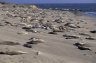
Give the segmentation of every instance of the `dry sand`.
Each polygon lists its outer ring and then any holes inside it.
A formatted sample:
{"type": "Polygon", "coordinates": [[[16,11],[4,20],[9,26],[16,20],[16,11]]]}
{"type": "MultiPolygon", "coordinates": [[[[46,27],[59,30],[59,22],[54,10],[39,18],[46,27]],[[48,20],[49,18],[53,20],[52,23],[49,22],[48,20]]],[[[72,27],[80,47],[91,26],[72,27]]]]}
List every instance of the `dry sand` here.
{"type": "MultiPolygon", "coordinates": [[[[15,42],[17,42],[21,44],[19,45],[7,45],[1,44],[0,47],[0,51],[14,51],[12,50],[19,51],[17,50],[27,52],[26,54],[16,55],[10,55],[0,54],[0,63],[96,63],[96,40],[89,40],[84,38],[89,37],[87,36],[78,34],[80,33],[84,33],[89,35],[95,39],[96,39],[96,33],[90,33],[91,30],[96,30],[96,22],[93,21],[96,21],[96,20],[90,17],[83,16],[78,16],[72,13],[73,12],[63,11],[56,10],[44,9],[35,9],[35,11],[30,7],[18,6],[10,4],[0,4],[0,38],[0,42],[8,41],[15,42]],[[52,25],[56,25],[58,26],[60,25],[65,26],[63,25],[69,22],[74,23],[72,24],[76,24],[81,27],[79,28],[72,28],[68,27],[66,31],[65,29],[64,32],[57,32],[56,31],[57,35],[53,34],[47,34],[53,29],[47,29],[49,30],[43,29],[40,27],[34,29],[33,27],[32,29],[40,31],[36,33],[32,32],[28,32],[24,29],[21,28],[24,26],[26,26],[24,23],[28,24],[33,25],[33,23],[38,23],[40,20],[45,22],[43,24],[47,23],[52,23],[52,25]],[[43,42],[45,43],[31,44],[32,48],[28,48],[23,46],[26,42],[30,41],[29,39],[33,37],[39,38],[45,41],[43,42]],[[77,46],[72,45],[76,43],[77,42],[83,42],[88,44],[91,51],[89,50],[81,50],[76,47],[77,46]],[[65,39],[65,37],[63,37],[64,34],[80,36],[80,38],[78,39],[65,39]],[[56,21],[64,21],[59,23],[58,22],[54,22],[55,19],[61,19],[56,21]],[[22,23],[24,24],[22,25],[21,25],[22,23]],[[17,7],[14,7],[15,6],[17,7]]],[[[65,27],[66,29],[66,26],[65,27]]]]}

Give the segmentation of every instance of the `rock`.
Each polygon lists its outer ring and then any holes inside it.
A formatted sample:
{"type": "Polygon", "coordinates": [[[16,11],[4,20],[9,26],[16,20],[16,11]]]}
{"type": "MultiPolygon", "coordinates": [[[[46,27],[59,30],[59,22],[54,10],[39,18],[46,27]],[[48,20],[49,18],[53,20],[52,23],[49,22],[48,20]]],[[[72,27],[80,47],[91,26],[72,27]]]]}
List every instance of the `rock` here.
{"type": "Polygon", "coordinates": [[[20,43],[9,41],[2,41],[4,42],[0,42],[0,45],[20,45],[20,43]]]}
{"type": "Polygon", "coordinates": [[[94,31],[89,31],[92,33],[96,33],[96,30],[92,30],[94,31]]]}
{"type": "Polygon", "coordinates": [[[83,50],[92,50],[86,46],[89,46],[85,43],[80,43],[78,42],[74,44],[77,48],[78,46],[78,49],[83,50]]]}
{"type": "Polygon", "coordinates": [[[80,38],[80,36],[72,35],[66,35],[68,34],[62,35],[67,38],[65,39],[76,39],[80,38]]]}
{"type": "Polygon", "coordinates": [[[32,45],[30,44],[24,44],[23,46],[28,48],[32,48],[32,45]]]}
{"type": "Polygon", "coordinates": [[[36,55],[40,55],[41,53],[42,52],[38,51],[37,50],[36,55]]]}
{"type": "Polygon", "coordinates": [[[0,54],[9,55],[15,55],[26,54],[28,52],[18,51],[0,51],[0,54]]]}

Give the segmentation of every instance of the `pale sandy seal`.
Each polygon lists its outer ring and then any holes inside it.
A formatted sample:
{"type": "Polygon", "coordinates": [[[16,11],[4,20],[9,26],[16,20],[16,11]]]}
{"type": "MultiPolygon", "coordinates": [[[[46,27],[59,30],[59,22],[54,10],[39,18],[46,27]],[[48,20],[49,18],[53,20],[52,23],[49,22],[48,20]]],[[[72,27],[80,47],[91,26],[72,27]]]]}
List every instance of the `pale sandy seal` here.
{"type": "Polygon", "coordinates": [[[32,40],[26,43],[30,44],[36,44],[45,42],[45,41],[39,38],[36,38],[34,37],[29,40],[32,40]]]}
{"type": "Polygon", "coordinates": [[[15,55],[26,54],[28,52],[18,51],[0,51],[0,54],[9,55],[15,55]]]}

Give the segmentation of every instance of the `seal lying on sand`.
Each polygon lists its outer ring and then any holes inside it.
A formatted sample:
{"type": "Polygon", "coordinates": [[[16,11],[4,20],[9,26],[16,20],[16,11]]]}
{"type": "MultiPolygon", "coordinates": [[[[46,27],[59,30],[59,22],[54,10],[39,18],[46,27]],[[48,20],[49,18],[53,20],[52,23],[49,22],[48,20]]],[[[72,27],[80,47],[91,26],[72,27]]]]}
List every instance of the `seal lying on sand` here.
{"type": "Polygon", "coordinates": [[[34,38],[29,39],[32,40],[26,43],[30,44],[34,44],[43,43],[45,41],[43,40],[42,39],[33,37],[34,38]]]}
{"type": "Polygon", "coordinates": [[[96,33],[96,30],[92,30],[94,31],[89,31],[92,33],[96,33]]]}
{"type": "Polygon", "coordinates": [[[96,40],[96,39],[92,37],[88,37],[84,39],[92,40],[96,40]]]}
{"type": "Polygon", "coordinates": [[[23,35],[27,35],[28,33],[29,32],[21,31],[23,32],[19,32],[16,34],[23,35]]]}
{"type": "Polygon", "coordinates": [[[55,32],[48,32],[48,34],[52,34],[57,35],[57,33],[55,32]]]}
{"type": "Polygon", "coordinates": [[[91,51],[90,47],[89,49],[86,43],[82,43],[76,42],[78,43],[73,44],[79,48],[77,49],[84,50],[90,50],[91,51]]]}
{"type": "Polygon", "coordinates": [[[81,27],[76,25],[76,24],[71,23],[67,23],[63,26],[66,26],[72,28],[79,28],[81,27]]]}
{"type": "Polygon", "coordinates": [[[79,33],[79,35],[88,36],[90,37],[90,35],[85,33],[79,33]]]}
{"type": "Polygon", "coordinates": [[[0,45],[20,45],[20,43],[9,41],[2,41],[4,42],[0,42],[0,45]]]}
{"type": "Polygon", "coordinates": [[[77,39],[81,37],[79,36],[73,35],[69,35],[65,34],[66,35],[62,35],[67,39],[77,39]]]}
{"type": "Polygon", "coordinates": [[[26,54],[28,52],[18,51],[0,51],[0,54],[9,55],[15,55],[26,54]]]}
{"type": "Polygon", "coordinates": [[[24,44],[23,46],[28,48],[32,48],[32,45],[30,44],[24,44]]]}

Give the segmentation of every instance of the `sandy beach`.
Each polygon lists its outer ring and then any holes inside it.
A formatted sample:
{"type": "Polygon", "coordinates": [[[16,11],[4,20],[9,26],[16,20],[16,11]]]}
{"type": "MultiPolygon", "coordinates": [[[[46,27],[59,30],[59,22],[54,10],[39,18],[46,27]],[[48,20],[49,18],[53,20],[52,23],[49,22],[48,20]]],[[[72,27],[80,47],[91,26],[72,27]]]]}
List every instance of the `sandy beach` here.
{"type": "Polygon", "coordinates": [[[95,18],[88,17],[83,15],[77,15],[73,13],[68,11],[64,11],[48,9],[42,9],[35,7],[37,6],[29,5],[25,5],[7,4],[0,4],[0,63],[96,63],[96,22],[95,18]],[[15,52],[15,53],[12,52],[16,51],[15,52]]]}

